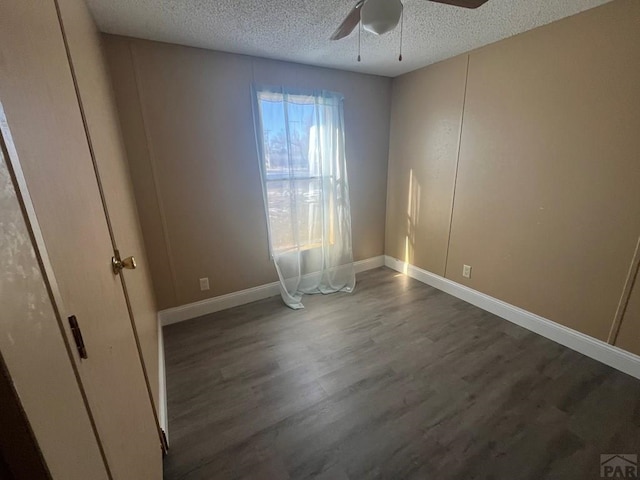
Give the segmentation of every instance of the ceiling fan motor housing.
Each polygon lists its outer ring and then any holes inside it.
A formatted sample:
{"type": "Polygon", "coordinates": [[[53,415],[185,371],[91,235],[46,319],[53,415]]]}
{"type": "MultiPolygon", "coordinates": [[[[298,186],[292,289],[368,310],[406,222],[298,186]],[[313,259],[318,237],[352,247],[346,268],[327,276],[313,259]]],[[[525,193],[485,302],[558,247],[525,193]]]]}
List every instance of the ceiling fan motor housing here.
{"type": "Polygon", "coordinates": [[[380,35],[384,34],[394,29],[397,25],[401,17],[403,6],[400,0],[366,0],[362,7],[361,16],[362,25],[364,29],[375,34],[380,35]]]}

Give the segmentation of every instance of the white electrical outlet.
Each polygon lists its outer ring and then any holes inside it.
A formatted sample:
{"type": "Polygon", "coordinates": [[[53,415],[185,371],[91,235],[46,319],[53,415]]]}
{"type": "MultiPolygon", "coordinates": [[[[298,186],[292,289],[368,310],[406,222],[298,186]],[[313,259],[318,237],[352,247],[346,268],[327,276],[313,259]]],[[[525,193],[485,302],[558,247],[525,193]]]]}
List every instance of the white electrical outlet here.
{"type": "Polygon", "coordinates": [[[204,278],[201,278],[199,279],[201,292],[202,291],[210,290],[209,289],[209,281],[208,277],[204,278]]]}
{"type": "Polygon", "coordinates": [[[463,265],[463,272],[462,274],[464,278],[470,278],[471,276],[471,269],[472,267],[468,265],[463,265]]]}

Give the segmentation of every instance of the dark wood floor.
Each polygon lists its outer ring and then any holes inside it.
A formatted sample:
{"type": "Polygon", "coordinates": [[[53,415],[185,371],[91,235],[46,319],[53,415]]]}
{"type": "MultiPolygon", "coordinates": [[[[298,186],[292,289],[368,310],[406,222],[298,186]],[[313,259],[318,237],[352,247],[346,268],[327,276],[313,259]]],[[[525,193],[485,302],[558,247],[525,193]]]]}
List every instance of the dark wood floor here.
{"type": "Polygon", "coordinates": [[[393,479],[599,479],[600,453],[640,453],[640,381],[612,369],[430,287],[384,268],[361,273],[355,293],[305,297],[305,311],[291,311],[276,297],[165,328],[171,451],[165,462],[165,479],[320,479],[335,480],[372,478],[393,479]]]}

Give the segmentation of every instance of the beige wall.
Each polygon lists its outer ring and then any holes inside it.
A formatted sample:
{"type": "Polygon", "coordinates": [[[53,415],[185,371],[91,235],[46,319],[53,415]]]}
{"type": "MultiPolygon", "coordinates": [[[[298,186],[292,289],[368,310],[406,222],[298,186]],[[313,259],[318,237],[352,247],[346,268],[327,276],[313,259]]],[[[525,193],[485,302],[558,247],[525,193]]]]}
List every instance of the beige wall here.
{"type": "Polygon", "coordinates": [[[640,232],[640,33],[640,1],[619,0],[603,6],[500,42],[449,61],[395,79],[393,83],[387,223],[387,254],[403,260],[408,257],[414,264],[485,293],[605,341],[613,320],[640,232]],[[407,211],[412,211],[416,187],[421,195],[414,214],[416,227],[407,226],[407,211]],[[456,144],[457,119],[463,116],[460,146],[456,144]],[[464,102],[459,101],[465,77],[467,57],[469,63],[464,102]],[[471,279],[462,278],[463,263],[473,267],[471,279]],[[405,239],[413,227],[416,236],[407,249],[405,239]]]}
{"type": "Polygon", "coordinates": [[[402,260],[440,275],[444,275],[456,170],[456,159],[460,135],[467,63],[467,56],[460,56],[448,61],[394,79],[391,115],[392,133],[390,140],[390,166],[388,184],[386,243],[386,251],[402,260]]]}
{"type": "Polygon", "coordinates": [[[339,91],[345,95],[346,146],[352,210],[354,258],[360,260],[382,254],[384,250],[385,209],[390,97],[390,79],[312,67],[122,37],[105,36],[105,45],[117,99],[134,186],[159,306],[164,309],[276,281],[276,274],[268,255],[267,233],[253,126],[250,90],[252,82],[339,91]],[[201,293],[198,280],[209,276],[211,289],[201,293]]]}

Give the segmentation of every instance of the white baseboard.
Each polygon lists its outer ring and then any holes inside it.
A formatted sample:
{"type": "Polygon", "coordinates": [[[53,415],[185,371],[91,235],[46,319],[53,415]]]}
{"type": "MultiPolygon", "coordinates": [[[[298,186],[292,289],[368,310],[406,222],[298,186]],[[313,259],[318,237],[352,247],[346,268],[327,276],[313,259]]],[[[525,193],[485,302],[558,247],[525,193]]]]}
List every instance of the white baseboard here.
{"type": "Polygon", "coordinates": [[[529,330],[632,376],[640,379],[640,357],[597,339],[591,337],[532,313],[482,293],[389,256],[385,256],[385,266],[407,275],[421,282],[438,289],[529,330]]]}
{"type": "Polygon", "coordinates": [[[162,326],[158,318],[158,337],[159,381],[158,413],[160,426],[164,431],[168,443],[169,441],[168,416],[167,413],[167,396],[166,381],[165,358],[164,342],[162,326]]]}
{"type": "Polygon", "coordinates": [[[385,266],[385,258],[384,254],[379,256],[373,257],[363,260],[354,262],[355,274],[360,273],[369,270],[385,266]]]}
{"type": "Polygon", "coordinates": [[[161,325],[165,326],[191,319],[244,304],[270,297],[279,294],[279,281],[228,294],[160,311],[159,314],[161,325]]]}
{"type": "MultiPolygon", "coordinates": [[[[165,326],[194,318],[266,298],[280,294],[279,285],[278,281],[267,284],[228,294],[160,311],[159,318],[162,326],[165,326]]],[[[354,262],[354,266],[356,273],[384,266],[385,264],[385,257],[381,255],[360,261],[354,262]]]]}

